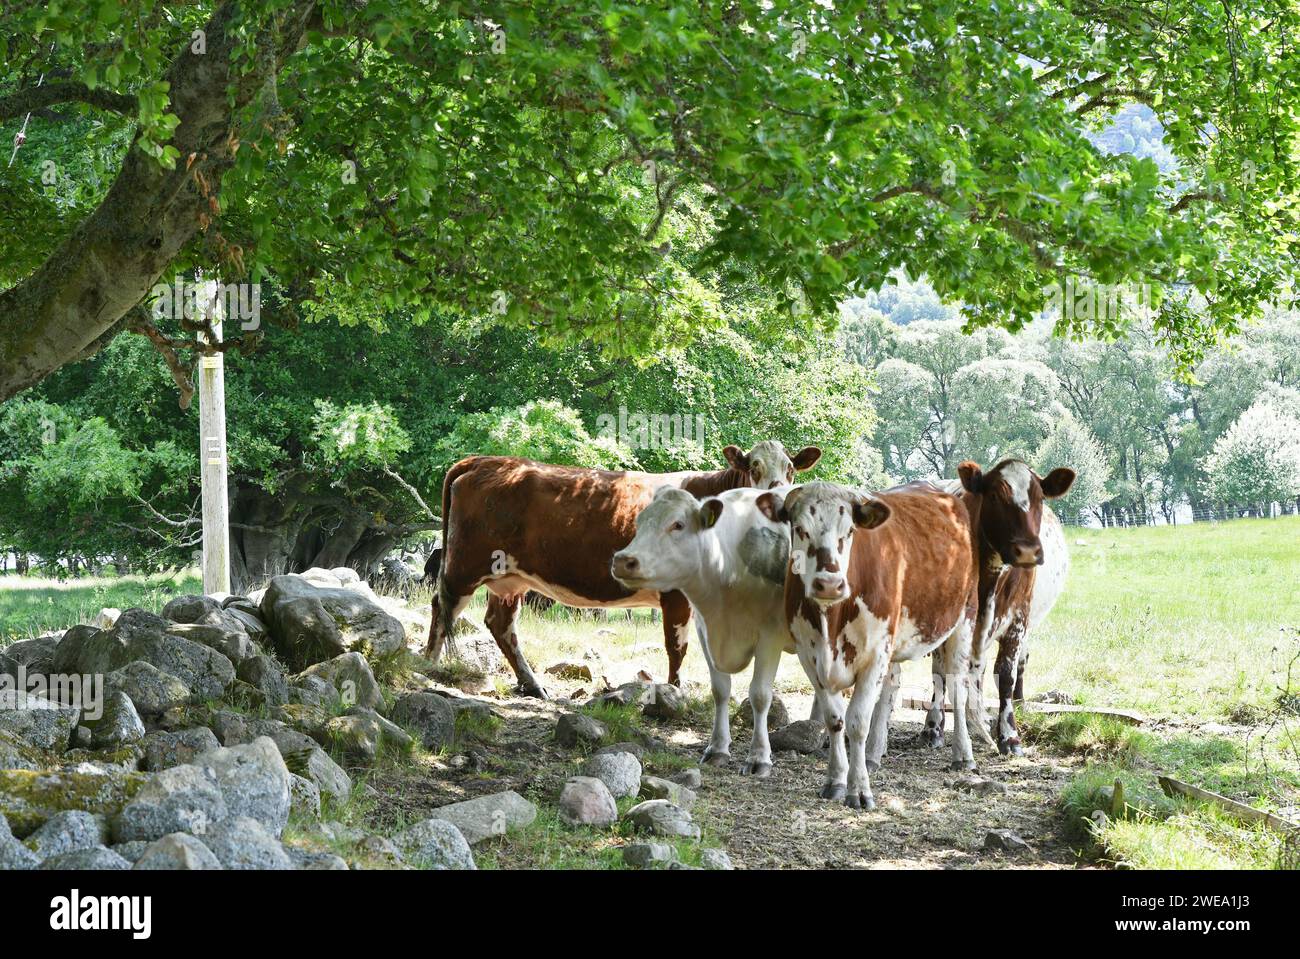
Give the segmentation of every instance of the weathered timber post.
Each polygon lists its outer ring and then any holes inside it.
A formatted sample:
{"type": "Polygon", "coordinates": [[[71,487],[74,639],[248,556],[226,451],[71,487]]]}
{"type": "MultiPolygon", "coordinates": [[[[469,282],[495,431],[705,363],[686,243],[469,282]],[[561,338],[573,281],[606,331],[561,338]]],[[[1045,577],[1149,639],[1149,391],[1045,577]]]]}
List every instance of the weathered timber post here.
{"type": "MultiPolygon", "coordinates": [[[[202,517],[202,569],[204,594],[229,593],[231,588],[229,557],[229,532],[224,381],[224,354],[218,351],[200,356],[198,385],[199,407],[202,517]]],[[[209,319],[215,342],[211,341],[205,331],[198,332],[199,342],[217,344],[222,338],[223,313],[216,283],[200,283],[197,298],[201,301],[200,309],[209,319]]]]}

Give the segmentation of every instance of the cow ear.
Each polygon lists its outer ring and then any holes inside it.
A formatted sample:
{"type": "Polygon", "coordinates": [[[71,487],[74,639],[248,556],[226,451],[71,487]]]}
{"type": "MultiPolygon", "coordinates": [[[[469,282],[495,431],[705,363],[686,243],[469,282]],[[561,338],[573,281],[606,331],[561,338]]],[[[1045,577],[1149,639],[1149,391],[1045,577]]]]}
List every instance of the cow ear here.
{"type": "Polygon", "coordinates": [[[792,459],[793,466],[796,471],[805,471],[812,468],[819,460],[822,456],[822,452],[820,448],[813,446],[808,446],[799,451],[792,459]]]}
{"type": "Polygon", "coordinates": [[[748,455],[736,445],[729,445],[724,448],[723,453],[725,459],[730,466],[740,472],[748,472],[750,465],[748,455]]]}
{"type": "Polygon", "coordinates": [[[958,467],[958,473],[964,488],[969,492],[976,494],[983,492],[984,487],[982,470],[979,465],[971,461],[964,461],[958,467]]]}
{"type": "Polygon", "coordinates": [[[713,528],[724,508],[724,504],[721,500],[714,498],[706,500],[701,506],[699,512],[700,522],[703,529],[713,528]]]}
{"type": "Polygon", "coordinates": [[[852,507],[852,518],[856,527],[864,529],[872,529],[878,527],[887,521],[892,512],[885,503],[877,499],[870,498],[855,502],[852,507]]]}
{"type": "Polygon", "coordinates": [[[1068,493],[1076,478],[1075,470],[1063,467],[1054,469],[1039,481],[1045,498],[1052,499],[1058,498],[1068,493]]]}
{"type": "Polygon", "coordinates": [[[787,523],[789,519],[785,506],[785,500],[780,494],[770,491],[762,494],[755,500],[755,506],[766,518],[772,522],[780,524],[787,523]]]}

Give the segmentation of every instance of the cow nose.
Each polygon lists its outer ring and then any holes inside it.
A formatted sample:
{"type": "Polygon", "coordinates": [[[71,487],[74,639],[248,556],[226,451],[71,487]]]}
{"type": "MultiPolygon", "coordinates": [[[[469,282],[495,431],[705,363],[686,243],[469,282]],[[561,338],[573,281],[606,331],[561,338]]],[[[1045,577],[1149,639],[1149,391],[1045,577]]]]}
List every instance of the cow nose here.
{"type": "Polygon", "coordinates": [[[1043,565],[1043,552],[1041,543],[1036,541],[1018,541],[1013,544],[1013,550],[1016,566],[1028,566],[1043,565]]]}
{"type": "Polygon", "coordinates": [[[813,590],[816,597],[829,598],[838,597],[841,593],[844,581],[842,577],[836,576],[819,575],[813,579],[813,590]]]}
{"type": "Polygon", "coordinates": [[[614,555],[611,566],[613,575],[617,577],[633,574],[639,569],[639,561],[636,557],[625,553],[621,552],[614,555]]]}

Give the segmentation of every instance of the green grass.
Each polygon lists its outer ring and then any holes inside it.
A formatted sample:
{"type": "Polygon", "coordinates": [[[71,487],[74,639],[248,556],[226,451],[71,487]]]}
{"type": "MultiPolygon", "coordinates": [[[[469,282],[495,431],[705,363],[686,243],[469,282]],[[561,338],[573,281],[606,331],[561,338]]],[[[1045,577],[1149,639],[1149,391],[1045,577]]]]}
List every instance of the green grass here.
{"type": "Polygon", "coordinates": [[[603,741],[604,745],[635,740],[641,731],[642,715],[640,706],[636,704],[628,704],[604,702],[592,702],[582,707],[581,711],[604,724],[608,729],[603,741]]]}
{"type": "Polygon", "coordinates": [[[157,612],[174,596],[202,592],[201,578],[193,569],[172,574],[138,575],[123,577],[86,577],[61,581],[47,578],[10,575],[0,576],[0,646],[93,619],[103,607],[123,608],[140,607],[157,612]]]}

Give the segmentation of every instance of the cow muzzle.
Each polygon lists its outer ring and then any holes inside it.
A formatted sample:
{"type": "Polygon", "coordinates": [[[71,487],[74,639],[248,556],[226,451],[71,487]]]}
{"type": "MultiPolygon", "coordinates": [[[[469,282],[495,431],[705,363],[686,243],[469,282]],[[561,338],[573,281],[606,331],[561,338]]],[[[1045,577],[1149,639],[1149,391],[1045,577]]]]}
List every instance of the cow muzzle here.
{"type": "Polygon", "coordinates": [[[838,602],[847,597],[847,589],[845,580],[842,576],[822,573],[814,577],[811,584],[811,593],[814,600],[824,603],[831,603],[838,602]]]}
{"type": "Polygon", "coordinates": [[[612,576],[621,582],[628,583],[638,581],[641,577],[640,562],[638,558],[626,552],[618,552],[612,557],[610,569],[612,576]]]}
{"type": "Polygon", "coordinates": [[[1022,540],[1011,543],[1009,562],[1016,567],[1029,568],[1043,564],[1044,558],[1041,542],[1037,540],[1022,540]]]}

